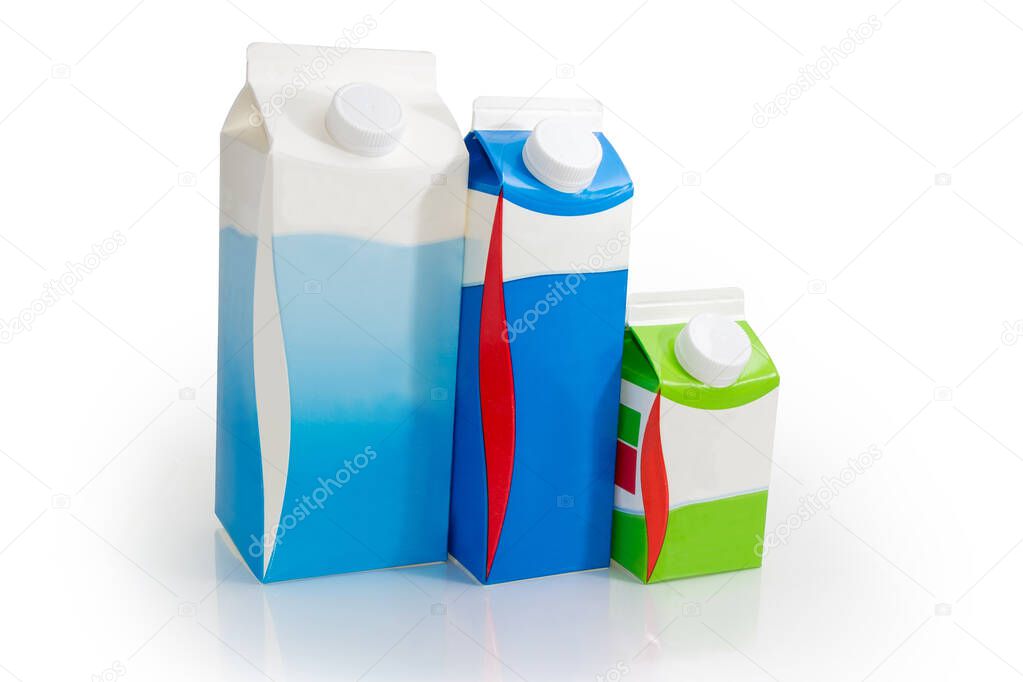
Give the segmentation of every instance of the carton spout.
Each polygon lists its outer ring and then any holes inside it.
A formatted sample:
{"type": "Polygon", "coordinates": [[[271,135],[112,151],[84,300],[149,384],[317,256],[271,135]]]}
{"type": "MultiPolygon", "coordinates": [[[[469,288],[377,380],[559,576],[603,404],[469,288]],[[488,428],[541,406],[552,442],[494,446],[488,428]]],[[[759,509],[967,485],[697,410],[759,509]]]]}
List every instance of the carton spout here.
{"type": "Polygon", "coordinates": [[[540,121],[526,140],[522,152],[523,162],[531,174],[547,186],[564,193],[574,194],[583,190],[590,185],[596,174],[603,156],[602,148],[598,140],[581,119],[565,116],[557,116],[540,121]]]}
{"type": "Polygon", "coordinates": [[[707,385],[716,388],[724,388],[735,383],[746,366],[752,353],[752,345],[746,332],[733,320],[723,315],[712,313],[701,313],[694,316],[678,333],[674,347],[675,356],[681,366],[692,376],[707,385]]]}
{"type": "Polygon", "coordinates": [[[404,113],[400,102],[395,96],[385,89],[370,83],[351,83],[337,89],[326,112],[325,123],[327,130],[334,142],[348,151],[365,156],[382,156],[392,151],[399,143],[404,127],[404,113]]]}

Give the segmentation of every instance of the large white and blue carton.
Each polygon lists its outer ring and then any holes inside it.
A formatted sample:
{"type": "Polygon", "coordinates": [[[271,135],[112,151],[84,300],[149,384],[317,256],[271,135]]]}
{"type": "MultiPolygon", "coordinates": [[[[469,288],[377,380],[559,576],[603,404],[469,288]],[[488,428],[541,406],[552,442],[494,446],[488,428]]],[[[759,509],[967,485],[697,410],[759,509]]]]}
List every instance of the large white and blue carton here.
{"type": "Polygon", "coordinates": [[[216,513],[250,569],[262,582],[446,560],[458,324],[462,281],[467,156],[458,127],[436,92],[434,57],[427,53],[255,44],[248,49],[247,82],[232,107],[222,131],[216,490],[216,513]]]}
{"type": "Polygon", "coordinates": [[[492,583],[609,566],[610,558],[613,484],[633,186],[621,159],[601,131],[602,109],[591,100],[481,98],[474,105],[473,130],[465,140],[469,151],[469,202],[463,279],[451,503],[450,554],[482,583],[492,583]]]}

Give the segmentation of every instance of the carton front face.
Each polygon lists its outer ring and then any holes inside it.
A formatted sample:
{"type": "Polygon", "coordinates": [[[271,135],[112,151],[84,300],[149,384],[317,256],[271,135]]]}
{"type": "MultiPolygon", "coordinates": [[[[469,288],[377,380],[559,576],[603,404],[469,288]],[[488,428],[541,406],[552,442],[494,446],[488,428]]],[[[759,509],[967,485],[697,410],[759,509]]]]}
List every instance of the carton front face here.
{"type": "Polygon", "coordinates": [[[543,187],[522,164],[522,149],[530,131],[482,130],[470,134],[469,220],[463,280],[450,538],[450,553],[482,582],[497,582],[607,566],[609,558],[611,482],[626,283],[631,184],[613,149],[601,135],[605,159],[588,191],[572,195],[543,187]]]}
{"type": "MultiPolygon", "coordinates": [[[[458,319],[463,259],[464,187],[464,149],[450,116],[438,117],[436,95],[395,82],[386,83],[405,107],[407,123],[398,156],[363,158],[334,144],[308,112],[326,100],[319,92],[297,98],[263,126],[264,144],[251,144],[252,133],[237,127],[252,107],[263,108],[259,93],[274,92],[260,68],[264,60],[295,58],[283,47],[273,54],[250,55],[250,85],[226,123],[223,142],[218,418],[217,513],[254,574],[267,581],[444,560],[446,547],[458,319]],[[445,123],[448,149],[422,134],[445,123]],[[403,158],[418,151],[431,165],[403,158]]],[[[338,62],[326,78],[333,87],[374,76],[374,55],[357,50],[338,62]]],[[[411,68],[422,68],[423,55],[410,55],[411,68]]],[[[401,61],[401,54],[387,53],[385,62],[401,61]]]]}
{"type": "Polygon", "coordinates": [[[715,389],[702,384],[676,365],[671,346],[684,324],[629,329],[626,333],[619,423],[612,558],[644,581],[648,582],[759,566],[777,405],[777,373],[749,326],[740,323],[753,340],[754,356],[733,387],[715,389]]]}

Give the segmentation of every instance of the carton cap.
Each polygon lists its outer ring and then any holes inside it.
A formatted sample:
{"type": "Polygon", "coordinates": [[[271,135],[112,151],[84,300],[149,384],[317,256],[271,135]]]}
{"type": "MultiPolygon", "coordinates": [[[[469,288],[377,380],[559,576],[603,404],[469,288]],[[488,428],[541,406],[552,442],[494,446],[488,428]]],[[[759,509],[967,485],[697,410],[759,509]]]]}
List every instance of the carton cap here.
{"type": "Polygon", "coordinates": [[[390,152],[398,145],[404,126],[403,108],[397,98],[388,91],[370,83],[349,83],[336,91],[326,113],[325,122],[327,130],[333,140],[340,146],[351,152],[365,156],[382,156],[390,152]]]}
{"type": "Polygon", "coordinates": [[[681,330],[676,338],[674,349],[677,360],[688,373],[708,386],[719,388],[730,386],[736,382],[751,357],[752,345],[746,332],[733,320],[726,316],[713,313],[701,313],[692,317],[688,324],[681,330]]]}
{"type": "Polygon", "coordinates": [[[522,154],[523,162],[532,175],[546,185],[558,191],[572,194],[582,191],[593,181],[602,159],[603,151],[600,142],[585,123],[576,117],[558,116],[544,119],[537,124],[523,146],[522,154]]]}

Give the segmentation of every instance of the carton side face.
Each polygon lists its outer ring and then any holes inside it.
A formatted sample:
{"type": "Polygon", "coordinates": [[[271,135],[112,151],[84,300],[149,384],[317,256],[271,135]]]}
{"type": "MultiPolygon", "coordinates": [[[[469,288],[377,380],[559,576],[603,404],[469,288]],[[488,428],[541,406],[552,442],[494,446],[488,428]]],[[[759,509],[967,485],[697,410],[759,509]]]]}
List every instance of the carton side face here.
{"type": "MultiPolygon", "coordinates": [[[[266,546],[263,468],[257,405],[254,355],[251,341],[255,323],[255,282],[258,259],[261,197],[268,166],[267,155],[256,146],[231,140],[225,132],[221,159],[219,296],[218,311],[218,340],[216,512],[235,545],[256,577],[263,579],[266,546]]],[[[245,90],[237,101],[244,101],[245,90]]]]}
{"type": "Polygon", "coordinates": [[[353,240],[409,247],[461,240],[465,232],[466,202],[466,170],[462,154],[453,154],[432,168],[417,161],[416,166],[397,170],[384,169],[367,172],[351,167],[310,163],[276,147],[273,153],[275,170],[273,191],[274,197],[272,221],[274,235],[336,235],[353,240]]]}
{"type": "Polygon", "coordinates": [[[260,118],[254,92],[247,83],[239,93],[226,118],[221,133],[221,155],[225,153],[230,146],[237,143],[246,145],[262,153],[266,153],[269,149],[269,138],[260,118]]]}
{"type": "Polygon", "coordinates": [[[661,436],[669,485],[669,506],[673,508],[767,489],[769,484],[778,394],[776,390],[758,400],[738,407],[711,411],[668,402],[662,403],[661,420],[661,436]]]}
{"type": "Polygon", "coordinates": [[[255,271],[257,243],[255,237],[243,235],[238,229],[220,229],[220,266],[218,326],[218,359],[215,500],[216,514],[254,575],[261,579],[264,574],[264,522],[263,479],[251,345],[247,343],[252,333],[253,311],[253,292],[251,284],[255,271]]]}

